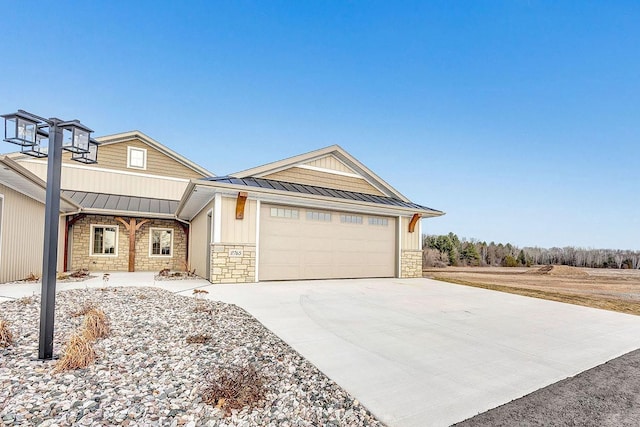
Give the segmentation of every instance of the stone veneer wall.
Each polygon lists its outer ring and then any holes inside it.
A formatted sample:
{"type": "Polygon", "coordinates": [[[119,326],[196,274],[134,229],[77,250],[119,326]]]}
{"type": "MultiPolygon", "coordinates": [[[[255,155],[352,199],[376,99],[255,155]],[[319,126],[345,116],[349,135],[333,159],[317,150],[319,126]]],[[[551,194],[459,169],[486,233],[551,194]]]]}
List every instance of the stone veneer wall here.
{"type": "MultiPolygon", "coordinates": [[[[69,270],[87,269],[91,271],[128,271],[129,235],[123,224],[116,220],[114,216],[88,215],[74,223],[71,232],[71,261],[68,267],[69,270]],[[91,225],[118,226],[117,256],[103,255],[90,255],[91,233],[91,225]]],[[[151,219],[136,232],[136,261],[134,266],[136,271],[159,271],[164,268],[175,270],[183,270],[187,243],[186,236],[180,225],[175,221],[171,220],[151,219]],[[173,253],[171,257],[149,257],[149,236],[150,228],[173,228],[173,253]]]]}
{"type": "Polygon", "coordinates": [[[226,244],[220,243],[211,245],[211,264],[210,283],[246,283],[255,282],[256,262],[256,246],[251,244],[226,244]],[[229,255],[230,250],[243,250],[243,257],[234,257],[229,255]]]}
{"type": "Polygon", "coordinates": [[[412,250],[402,250],[401,255],[401,278],[422,278],[422,251],[412,250]]]}
{"type": "Polygon", "coordinates": [[[135,267],[136,271],[159,271],[166,268],[176,271],[184,271],[186,266],[185,262],[186,258],[187,238],[180,224],[173,220],[168,220],[152,219],[141,227],[136,233],[136,244],[135,267]],[[150,256],[150,228],[164,228],[173,230],[173,241],[172,256],[150,256]]]}

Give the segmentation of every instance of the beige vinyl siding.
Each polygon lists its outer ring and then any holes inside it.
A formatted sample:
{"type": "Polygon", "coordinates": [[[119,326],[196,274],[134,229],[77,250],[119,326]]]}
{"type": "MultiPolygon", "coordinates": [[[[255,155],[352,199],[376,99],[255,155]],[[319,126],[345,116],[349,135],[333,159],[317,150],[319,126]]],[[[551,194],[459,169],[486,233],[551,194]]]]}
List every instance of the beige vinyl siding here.
{"type": "MultiPolygon", "coordinates": [[[[244,219],[240,220],[236,219],[236,198],[222,197],[222,214],[221,243],[244,244],[256,244],[256,234],[257,204],[255,200],[247,200],[245,206],[244,219]]],[[[216,222],[221,219],[215,218],[216,222]]]]}
{"type": "Polygon", "coordinates": [[[207,233],[208,229],[208,212],[213,209],[213,203],[209,203],[191,220],[190,234],[189,261],[191,270],[195,269],[198,276],[203,277],[207,277],[207,262],[206,258],[208,253],[208,247],[211,242],[211,236],[207,233]]]}
{"type": "MultiPolygon", "coordinates": [[[[63,165],[61,177],[61,187],[65,189],[110,194],[114,194],[175,200],[180,200],[188,184],[188,179],[165,179],[161,176],[144,176],[121,173],[117,171],[101,170],[90,167],[84,167],[77,162],[67,165],[63,165]]],[[[31,171],[42,179],[46,180],[47,163],[40,161],[30,161],[20,161],[21,165],[31,171]]]]}
{"type": "Polygon", "coordinates": [[[413,233],[409,233],[408,228],[412,217],[402,217],[401,226],[401,248],[404,250],[420,250],[420,239],[419,224],[416,224],[415,230],[413,233]]]}
{"type": "Polygon", "coordinates": [[[343,163],[333,156],[329,155],[312,161],[305,164],[305,165],[310,166],[323,168],[337,171],[341,172],[352,173],[356,173],[352,170],[343,163]]]}
{"type": "Polygon", "coordinates": [[[42,271],[42,259],[44,224],[44,204],[0,184],[0,195],[4,196],[2,211],[0,245],[0,283],[22,279],[32,273],[40,276],[42,271]]]}
{"type": "MultiPolygon", "coordinates": [[[[154,148],[137,139],[132,140],[102,145],[98,148],[98,163],[92,166],[101,168],[144,173],[148,174],[184,178],[202,178],[202,175],[154,148]],[[128,147],[142,148],[146,150],[146,169],[128,168],[127,161],[128,147]]],[[[78,163],[71,160],[71,153],[65,153],[63,160],[65,162],[78,163]]]]}
{"type": "Polygon", "coordinates": [[[364,179],[311,170],[295,167],[264,176],[263,178],[287,182],[311,185],[356,192],[383,196],[384,194],[370,184],[364,179]]]}

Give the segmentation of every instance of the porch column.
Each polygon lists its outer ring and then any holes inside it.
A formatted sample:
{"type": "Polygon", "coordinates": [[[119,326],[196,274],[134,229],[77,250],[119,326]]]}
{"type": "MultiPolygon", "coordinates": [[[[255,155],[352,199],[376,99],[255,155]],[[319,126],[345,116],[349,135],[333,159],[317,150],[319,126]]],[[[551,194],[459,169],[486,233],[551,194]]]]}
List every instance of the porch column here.
{"type": "Polygon", "coordinates": [[[128,271],[133,273],[135,270],[135,240],[136,233],[145,223],[149,222],[149,219],[145,219],[139,222],[136,221],[136,218],[130,218],[128,222],[120,217],[116,217],[115,219],[122,223],[129,234],[129,248],[128,271]]]}

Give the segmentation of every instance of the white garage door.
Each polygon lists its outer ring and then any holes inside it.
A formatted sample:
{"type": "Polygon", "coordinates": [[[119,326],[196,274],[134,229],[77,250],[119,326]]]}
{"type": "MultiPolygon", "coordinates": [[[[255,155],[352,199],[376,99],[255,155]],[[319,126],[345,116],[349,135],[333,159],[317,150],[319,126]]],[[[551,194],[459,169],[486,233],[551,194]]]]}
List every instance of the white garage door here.
{"type": "Polygon", "coordinates": [[[396,269],[396,219],[391,217],[382,217],[348,213],[263,204],[260,213],[259,272],[259,280],[285,280],[308,279],[375,277],[394,277],[396,269]]]}

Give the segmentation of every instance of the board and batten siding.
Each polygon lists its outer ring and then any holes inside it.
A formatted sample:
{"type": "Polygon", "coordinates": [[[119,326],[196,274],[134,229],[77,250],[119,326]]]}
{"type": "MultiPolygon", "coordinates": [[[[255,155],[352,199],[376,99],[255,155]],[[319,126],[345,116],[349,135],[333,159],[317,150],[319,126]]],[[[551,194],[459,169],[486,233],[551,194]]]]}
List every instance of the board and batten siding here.
{"type": "MultiPolygon", "coordinates": [[[[63,164],[61,178],[61,188],[70,190],[91,192],[163,199],[180,200],[188,184],[188,180],[181,178],[164,178],[160,176],[142,176],[137,173],[133,175],[116,171],[102,170],[92,167],[84,167],[75,161],[71,164],[63,164]]],[[[20,165],[31,171],[41,179],[46,180],[47,165],[44,161],[28,160],[21,160],[20,165]]]]}
{"type": "MultiPolygon", "coordinates": [[[[44,230],[44,204],[10,188],[0,184],[0,202],[2,209],[0,221],[0,283],[23,279],[32,273],[38,276],[42,275],[42,262],[44,230]]],[[[62,253],[64,249],[64,217],[60,219],[58,254],[58,271],[62,271],[63,261],[62,253]]]]}
{"type": "MultiPolygon", "coordinates": [[[[138,139],[113,143],[108,143],[100,146],[98,150],[98,162],[94,167],[164,176],[183,178],[201,178],[204,176],[197,172],[138,139]],[[146,169],[131,168],[127,167],[128,151],[128,147],[145,149],[147,154],[146,165],[146,169]]],[[[63,162],[70,163],[78,163],[71,160],[71,153],[65,153],[63,157],[63,162]]]]}
{"type": "Polygon", "coordinates": [[[213,208],[213,203],[209,202],[191,221],[190,230],[189,267],[191,270],[195,269],[196,274],[201,277],[208,277],[207,266],[207,261],[208,247],[211,243],[211,236],[208,232],[208,214],[213,208]]]}
{"type": "Polygon", "coordinates": [[[401,226],[401,249],[406,250],[420,250],[420,240],[421,238],[418,224],[417,224],[413,233],[410,233],[408,230],[411,217],[402,217],[401,226]]]}
{"type": "Polygon", "coordinates": [[[244,215],[244,219],[240,220],[236,219],[236,198],[222,197],[222,219],[215,218],[216,221],[222,220],[221,235],[221,242],[233,244],[256,244],[256,238],[257,204],[256,200],[247,200],[245,206],[244,215]]]}
{"type": "Polygon", "coordinates": [[[262,177],[267,179],[329,188],[368,194],[384,196],[383,193],[363,179],[347,176],[295,167],[287,169],[262,177]]]}

